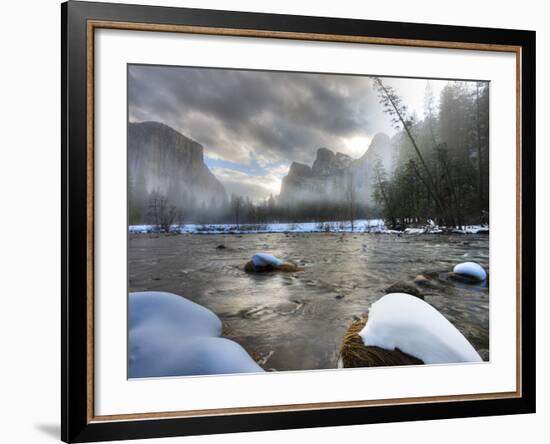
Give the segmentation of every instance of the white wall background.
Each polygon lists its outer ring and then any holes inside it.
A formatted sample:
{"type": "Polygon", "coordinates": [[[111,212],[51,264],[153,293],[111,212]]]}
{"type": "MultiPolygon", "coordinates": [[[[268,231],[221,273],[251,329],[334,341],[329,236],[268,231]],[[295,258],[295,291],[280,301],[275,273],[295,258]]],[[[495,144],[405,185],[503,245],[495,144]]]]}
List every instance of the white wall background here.
{"type": "MultiPolygon", "coordinates": [[[[0,441],[8,443],[43,443],[57,441],[59,432],[60,312],[60,99],[60,16],[58,0],[28,0],[23,2],[5,2],[2,6],[2,20],[0,44],[0,266],[2,282],[0,293],[1,364],[0,369],[0,441]]],[[[489,441],[503,443],[521,442],[527,439],[535,443],[547,440],[550,415],[549,353],[547,342],[550,330],[544,316],[550,309],[547,298],[550,289],[543,276],[550,263],[543,253],[549,242],[549,235],[542,225],[550,216],[547,193],[550,188],[550,175],[544,173],[550,164],[549,141],[546,125],[550,115],[543,103],[550,99],[548,86],[550,49],[549,13],[544,3],[537,0],[480,2],[476,0],[464,0],[454,3],[431,0],[381,2],[290,0],[252,0],[126,1],[119,2],[251,11],[510,28],[537,30],[537,108],[538,218],[537,287],[538,413],[533,415],[420,422],[167,439],[153,442],[210,443],[267,443],[316,441],[326,443],[360,441],[389,444],[403,441],[444,444],[489,441]]]]}

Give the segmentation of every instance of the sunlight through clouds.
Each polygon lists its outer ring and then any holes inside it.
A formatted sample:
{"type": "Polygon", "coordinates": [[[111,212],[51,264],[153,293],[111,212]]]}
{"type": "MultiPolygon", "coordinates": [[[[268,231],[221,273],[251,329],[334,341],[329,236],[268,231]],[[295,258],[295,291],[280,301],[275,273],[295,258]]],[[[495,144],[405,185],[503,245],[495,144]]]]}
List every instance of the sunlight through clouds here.
{"type": "Polygon", "coordinates": [[[219,167],[212,167],[211,171],[225,187],[228,193],[247,197],[254,202],[263,201],[271,195],[278,195],[280,188],[282,171],[286,172],[289,167],[280,167],[273,170],[262,176],[249,175],[245,172],[227,168],[219,167]]]}
{"type": "MultiPolygon", "coordinates": [[[[280,192],[281,181],[292,161],[311,165],[320,146],[356,159],[364,156],[375,133],[384,132],[391,137],[395,132],[390,120],[385,113],[369,77],[354,75],[321,74],[145,65],[129,65],[128,79],[129,122],[156,121],[165,124],[202,145],[206,164],[224,184],[229,192],[238,192],[256,201],[280,192]]],[[[411,111],[421,117],[424,112],[424,93],[427,81],[423,79],[386,78],[385,82],[396,90],[408,104],[411,111]]],[[[430,84],[437,102],[445,81],[431,80],[430,84]]]]}

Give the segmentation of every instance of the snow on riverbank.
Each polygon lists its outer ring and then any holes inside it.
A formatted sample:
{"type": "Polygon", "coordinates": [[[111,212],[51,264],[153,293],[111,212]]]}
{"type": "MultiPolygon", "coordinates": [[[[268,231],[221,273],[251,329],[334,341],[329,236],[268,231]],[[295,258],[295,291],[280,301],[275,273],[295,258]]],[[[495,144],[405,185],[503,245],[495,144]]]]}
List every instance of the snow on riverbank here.
{"type": "MultiPolygon", "coordinates": [[[[171,229],[175,232],[195,234],[231,234],[236,233],[240,234],[257,233],[298,233],[329,232],[382,232],[386,230],[383,219],[355,220],[353,230],[349,221],[313,222],[290,223],[248,224],[241,224],[238,226],[234,224],[196,224],[172,225],[171,229]]],[[[152,225],[129,225],[129,233],[150,233],[155,232],[155,227],[152,225]]]]}
{"type": "Polygon", "coordinates": [[[128,303],[128,377],[133,378],[196,375],[225,374],[263,371],[241,346],[234,341],[221,337],[222,323],[214,313],[204,307],[175,294],[163,292],[138,292],[129,294],[128,303]]]}
{"type": "Polygon", "coordinates": [[[466,225],[468,226],[458,227],[453,229],[452,231],[453,233],[464,234],[488,234],[489,232],[489,226],[487,225],[466,225]]]}
{"type": "MultiPolygon", "coordinates": [[[[403,231],[387,229],[382,219],[363,219],[354,221],[353,230],[349,221],[313,222],[291,223],[247,224],[236,225],[232,224],[196,224],[172,225],[171,231],[184,234],[240,234],[263,233],[308,233],[331,232],[346,232],[417,235],[422,234],[439,234],[449,232],[461,234],[489,234],[489,225],[472,225],[460,227],[446,228],[433,225],[417,228],[408,228],[403,231]]],[[[141,234],[158,232],[154,225],[129,225],[129,234],[141,234]]]]}

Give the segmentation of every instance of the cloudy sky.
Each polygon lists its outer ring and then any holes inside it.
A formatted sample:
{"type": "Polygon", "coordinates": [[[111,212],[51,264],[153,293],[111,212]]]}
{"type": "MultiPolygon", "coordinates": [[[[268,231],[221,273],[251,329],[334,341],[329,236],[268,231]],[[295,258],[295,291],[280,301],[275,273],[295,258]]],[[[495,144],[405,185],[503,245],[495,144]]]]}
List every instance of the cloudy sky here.
{"type": "MultiPolygon", "coordinates": [[[[389,117],[383,113],[371,81],[368,77],[281,72],[135,65],[129,65],[128,73],[129,118],[131,122],[154,121],[162,122],[203,145],[206,163],[230,193],[245,195],[256,201],[279,193],[281,180],[293,160],[311,165],[320,146],[358,158],[365,153],[373,136],[379,132],[394,133],[389,117]]],[[[426,80],[405,79],[385,79],[402,97],[408,108],[423,117],[426,80]]],[[[436,98],[446,82],[431,80],[430,84],[436,98]]]]}

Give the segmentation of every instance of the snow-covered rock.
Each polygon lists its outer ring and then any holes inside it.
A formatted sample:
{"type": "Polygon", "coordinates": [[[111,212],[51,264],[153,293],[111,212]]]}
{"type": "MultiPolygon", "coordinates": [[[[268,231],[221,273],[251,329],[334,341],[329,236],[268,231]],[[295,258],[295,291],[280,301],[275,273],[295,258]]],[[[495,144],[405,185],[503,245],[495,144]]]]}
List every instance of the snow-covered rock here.
{"type": "Polygon", "coordinates": [[[240,373],[263,371],[239,344],[233,341],[220,337],[222,326],[220,319],[211,311],[195,303],[175,294],[163,292],[139,292],[130,294],[128,300],[128,377],[133,378],[240,373]]]}
{"type": "Polygon", "coordinates": [[[267,266],[277,267],[283,264],[282,260],[270,254],[264,253],[258,253],[252,256],[251,260],[255,267],[269,267],[267,266]]]}
{"type": "Polygon", "coordinates": [[[257,253],[244,265],[244,271],[248,273],[257,273],[278,271],[281,272],[296,272],[303,271],[304,268],[292,263],[286,263],[271,254],[263,253],[257,253]]]}
{"type": "Polygon", "coordinates": [[[393,293],[384,296],[372,305],[369,310],[368,321],[359,334],[366,346],[376,346],[390,350],[398,349],[405,353],[421,360],[426,364],[469,362],[481,362],[480,356],[464,336],[438,311],[433,307],[419,298],[403,293],[393,293]]]}
{"type": "Polygon", "coordinates": [[[486,280],[487,276],[486,272],[482,266],[476,263],[472,262],[465,262],[456,265],[453,270],[454,273],[470,277],[475,279],[479,281],[483,281],[486,280]]]}
{"type": "Polygon", "coordinates": [[[339,365],[344,368],[356,368],[386,366],[420,365],[424,362],[415,357],[406,354],[399,350],[384,349],[377,346],[366,346],[362,338],[359,334],[364,328],[369,319],[366,318],[359,318],[352,322],[344,334],[340,348],[339,365]]]}
{"type": "Polygon", "coordinates": [[[167,339],[166,332],[173,336],[220,336],[222,327],[221,321],[212,311],[181,296],[171,293],[154,291],[156,292],[140,292],[130,293],[128,301],[128,319],[129,331],[139,328],[140,332],[146,332],[152,336],[162,336],[167,339]]]}

